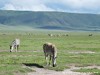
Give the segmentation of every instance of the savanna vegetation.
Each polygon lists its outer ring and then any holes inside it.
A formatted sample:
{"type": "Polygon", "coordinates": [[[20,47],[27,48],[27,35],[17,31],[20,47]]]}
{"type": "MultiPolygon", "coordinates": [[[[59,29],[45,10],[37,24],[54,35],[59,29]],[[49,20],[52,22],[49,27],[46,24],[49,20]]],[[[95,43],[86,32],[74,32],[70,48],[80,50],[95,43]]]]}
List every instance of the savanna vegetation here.
{"type": "MultiPolygon", "coordinates": [[[[0,34],[0,75],[12,75],[25,74],[25,73],[34,71],[36,70],[30,68],[35,66],[41,68],[52,69],[57,71],[61,71],[70,67],[67,66],[70,64],[74,64],[79,67],[82,66],[94,65],[100,66],[100,36],[99,32],[65,32],[53,31],[49,31],[41,32],[43,31],[37,32],[38,31],[32,32],[34,31],[29,32],[21,31],[23,32],[11,31],[1,31],[0,34]],[[57,66],[55,67],[45,67],[46,61],[45,63],[44,55],[43,51],[42,46],[45,42],[50,42],[55,44],[58,50],[57,62],[57,66]],[[20,38],[21,42],[21,43],[20,47],[19,52],[10,52],[9,47],[10,44],[13,39],[15,39],[16,38],[20,38]],[[51,37],[47,35],[52,33],[54,36],[51,37]],[[65,34],[68,34],[68,36],[65,36],[65,34]],[[92,36],[89,36],[89,34],[92,34],[92,36]],[[58,35],[59,34],[60,36],[55,36],[58,35]],[[90,52],[92,53],[89,53],[90,52]]],[[[79,72],[92,72],[97,74],[98,75],[100,74],[100,69],[91,69],[93,70],[87,69],[80,69],[79,72]]]]}

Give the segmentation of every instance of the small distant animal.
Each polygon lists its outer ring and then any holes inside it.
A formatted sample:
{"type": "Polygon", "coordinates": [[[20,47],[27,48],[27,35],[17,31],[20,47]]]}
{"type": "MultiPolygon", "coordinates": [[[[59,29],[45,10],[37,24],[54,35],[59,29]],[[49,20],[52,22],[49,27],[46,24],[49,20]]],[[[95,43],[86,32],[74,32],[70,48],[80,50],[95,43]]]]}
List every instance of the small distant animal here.
{"type": "Polygon", "coordinates": [[[52,37],[54,35],[52,34],[48,34],[48,36],[52,37]]]}
{"type": "Polygon", "coordinates": [[[89,36],[93,36],[93,34],[89,34],[89,36]]]}
{"type": "Polygon", "coordinates": [[[13,40],[10,46],[10,52],[12,52],[15,48],[16,52],[17,52],[19,48],[20,43],[20,39],[16,39],[14,40],[13,40]]]}
{"type": "Polygon", "coordinates": [[[55,36],[59,37],[62,35],[58,34],[55,36]]]}
{"type": "Polygon", "coordinates": [[[44,44],[43,45],[43,49],[45,57],[45,58],[47,65],[50,65],[51,58],[52,60],[52,66],[55,67],[56,65],[57,52],[57,50],[54,44],[50,43],[46,43],[44,44]],[[49,63],[48,61],[48,57],[50,57],[49,59],[49,63]]]}

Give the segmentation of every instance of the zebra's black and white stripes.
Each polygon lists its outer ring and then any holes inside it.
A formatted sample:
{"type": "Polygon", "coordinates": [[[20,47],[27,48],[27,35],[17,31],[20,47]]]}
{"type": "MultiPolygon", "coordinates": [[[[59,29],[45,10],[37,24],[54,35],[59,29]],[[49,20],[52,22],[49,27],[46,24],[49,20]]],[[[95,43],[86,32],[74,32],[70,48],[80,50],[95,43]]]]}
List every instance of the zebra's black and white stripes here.
{"type": "Polygon", "coordinates": [[[12,52],[15,48],[16,52],[17,52],[19,48],[20,43],[20,39],[16,38],[18,39],[13,40],[10,46],[10,52],[12,52]]]}

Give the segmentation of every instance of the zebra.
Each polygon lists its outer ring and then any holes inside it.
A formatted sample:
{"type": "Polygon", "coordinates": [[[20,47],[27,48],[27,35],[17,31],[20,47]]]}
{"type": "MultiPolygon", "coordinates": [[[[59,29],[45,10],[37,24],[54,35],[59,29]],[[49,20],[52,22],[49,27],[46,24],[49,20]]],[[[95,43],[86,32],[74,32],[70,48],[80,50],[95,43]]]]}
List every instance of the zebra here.
{"type": "Polygon", "coordinates": [[[56,65],[57,52],[57,50],[54,44],[50,43],[46,43],[44,44],[43,45],[43,49],[45,57],[45,59],[48,66],[49,64],[50,65],[50,62],[52,58],[52,64],[54,68],[56,65]],[[49,62],[49,63],[48,65],[48,55],[50,57],[49,62]]]}
{"type": "Polygon", "coordinates": [[[16,38],[18,39],[13,40],[10,46],[10,52],[12,52],[15,48],[17,53],[17,51],[18,51],[20,43],[20,39],[16,38]]]}
{"type": "Polygon", "coordinates": [[[89,36],[92,36],[94,34],[89,34],[89,36]]]}
{"type": "Polygon", "coordinates": [[[48,34],[48,36],[52,37],[54,35],[52,34],[48,34]]]}

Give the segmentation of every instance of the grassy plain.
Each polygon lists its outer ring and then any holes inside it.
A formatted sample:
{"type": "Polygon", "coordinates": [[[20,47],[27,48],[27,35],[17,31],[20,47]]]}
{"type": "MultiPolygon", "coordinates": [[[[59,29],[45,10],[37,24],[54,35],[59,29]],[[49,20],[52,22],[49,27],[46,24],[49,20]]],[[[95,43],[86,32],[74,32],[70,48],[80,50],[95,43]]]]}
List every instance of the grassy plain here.
{"type": "MultiPolygon", "coordinates": [[[[46,68],[55,70],[60,71],[61,71],[67,68],[69,64],[75,64],[75,66],[83,66],[94,65],[100,66],[100,34],[99,32],[69,32],[51,31],[32,31],[28,32],[22,31],[21,32],[15,31],[1,31],[0,34],[0,75],[11,75],[22,74],[35,70],[30,69],[30,67],[35,66],[40,68],[44,67],[46,63],[44,57],[42,46],[45,42],[50,42],[55,44],[58,50],[57,67],[46,67],[46,68]],[[16,38],[20,38],[21,42],[21,43],[20,47],[19,52],[14,52],[10,53],[9,50],[9,46],[12,40],[16,38]],[[60,36],[53,36],[51,37],[47,35],[51,33],[54,35],[56,35],[60,34],[60,36]],[[88,35],[92,33],[93,35],[94,36],[90,36],[88,35]],[[64,36],[64,34],[68,34],[68,36],[64,36]],[[94,52],[92,53],[87,53],[89,52],[94,52]]],[[[100,74],[100,69],[93,69],[92,71],[88,69],[82,70],[84,69],[81,69],[80,72],[95,72],[100,74]]]]}

